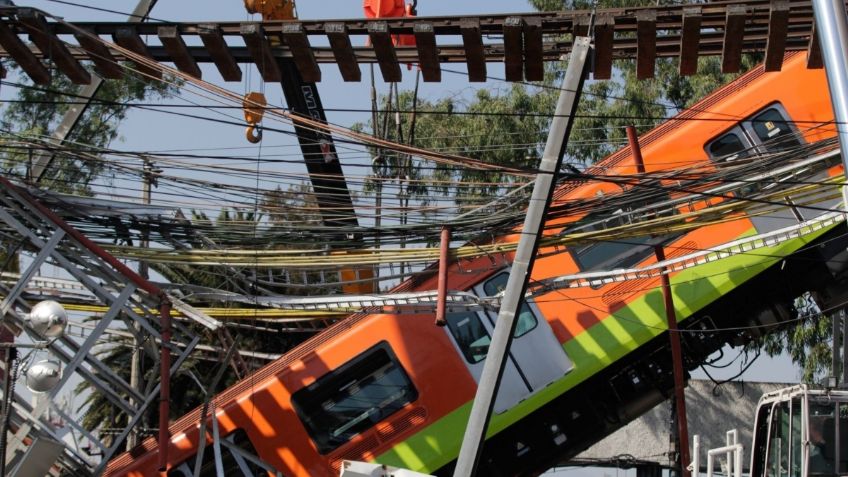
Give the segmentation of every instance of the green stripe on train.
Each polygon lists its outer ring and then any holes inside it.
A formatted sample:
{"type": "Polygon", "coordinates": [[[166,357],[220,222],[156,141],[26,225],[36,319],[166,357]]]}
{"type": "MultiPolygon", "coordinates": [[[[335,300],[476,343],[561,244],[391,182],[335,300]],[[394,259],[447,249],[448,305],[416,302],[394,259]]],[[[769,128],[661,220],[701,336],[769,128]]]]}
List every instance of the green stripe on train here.
{"type": "MultiPolygon", "coordinates": [[[[505,413],[494,416],[488,431],[489,437],[506,428],[663,332],[666,328],[662,291],[656,288],[567,342],[563,348],[575,366],[561,379],[553,383],[505,413]]],[[[785,256],[792,253],[830,229],[824,229],[776,246],[762,248],[747,254],[735,255],[684,270],[673,276],[672,284],[678,321],[685,318],[766,269],[785,256]]],[[[426,473],[432,472],[454,460],[458,454],[464,430],[471,408],[470,401],[375,459],[380,463],[426,473]]],[[[755,234],[753,228],[739,238],[755,234]]]]}

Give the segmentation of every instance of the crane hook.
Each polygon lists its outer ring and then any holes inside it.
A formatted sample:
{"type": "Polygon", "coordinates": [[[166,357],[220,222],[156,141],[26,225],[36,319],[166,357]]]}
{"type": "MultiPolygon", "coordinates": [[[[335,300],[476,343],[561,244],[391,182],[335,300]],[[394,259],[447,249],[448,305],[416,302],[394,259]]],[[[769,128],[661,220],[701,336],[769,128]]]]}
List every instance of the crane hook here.
{"type": "Polygon", "coordinates": [[[263,137],[262,129],[258,127],[254,124],[246,128],[246,138],[248,142],[255,144],[261,142],[263,137]]]}
{"type": "Polygon", "coordinates": [[[246,130],[246,137],[249,142],[254,144],[259,143],[262,139],[262,129],[258,127],[258,123],[261,122],[267,102],[265,97],[262,93],[252,92],[245,96],[243,103],[244,116],[248,126],[246,130]]]}

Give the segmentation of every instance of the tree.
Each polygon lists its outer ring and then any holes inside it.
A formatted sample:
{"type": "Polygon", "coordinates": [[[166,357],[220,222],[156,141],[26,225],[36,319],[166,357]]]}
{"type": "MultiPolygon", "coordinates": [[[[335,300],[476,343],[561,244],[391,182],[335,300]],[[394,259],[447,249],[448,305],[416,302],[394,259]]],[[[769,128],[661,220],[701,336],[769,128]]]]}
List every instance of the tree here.
{"type": "Polygon", "coordinates": [[[832,364],[832,314],[822,313],[810,294],[805,294],[795,300],[795,307],[800,318],[796,325],[765,335],[750,345],[749,348],[760,349],[768,355],[773,357],[786,353],[799,368],[801,372],[801,381],[807,383],[821,382],[822,378],[831,372],[832,364]]]}
{"type": "MultiPolygon", "coordinates": [[[[129,110],[129,103],[174,96],[178,89],[178,82],[171,80],[159,82],[147,80],[134,73],[127,73],[126,79],[104,81],[93,100],[74,129],[68,136],[63,147],[68,152],[59,152],[39,185],[43,188],[63,192],[91,195],[90,184],[97,180],[109,180],[103,174],[106,169],[105,162],[98,159],[99,152],[118,137],[118,128],[129,110]],[[83,153],[94,157],[87,157],[83,153]]],[[[33,155],[39,151],[38,143],[46,139],[53,132],[80,92],[83,87],[72,84],[64,75],[56,75],[49,87],[34,86],[29,79],[24,79],[15,98],[3,111],[0,126],[5,145],[0,152],[0,163],[5,171],[24,178],[33,155]]]]}
{"type": "MultiPolygon", "coordinates": [[[[552,94],[532,94],[530,88],[514,84],[506,92],[478,90],[472,100],[467,102],[454,96],[434,101],[416,100],[412,91],[403,91],[393,100],[384,97],[383,113],[378,113],[378,124],[395,117],[391,110],[411,111],[415,102],[416,115],[403,114],[398,117],[400,121],[385,129],[385,138],[403,143],[405,134],[417,147],[456,154],[508,167],[532,168],[537,164],[541,153],[538,142],[550,119],[537,113],[547,110],[556,99],[552,94]]],[[[484,199],[497,195],[515,182],[516,176],[496,171],[485,171],[443,164],[429,164],[396,152],[371,149],[375,169],[366,187],[366,193],[375,193],[378,184],[386,184],[386,178],[400,183],[400,193],[421,205],[431,205],[434,195],[452,198],[458,207],[470,207],[484,199]]],[[[359,123],[355,128],[363,131],[370,127],[359,123]]]]}
{"type": "MultiPolygon", "coordinates": [[[[410,90],[384,96],[381,101],[381,112],[375,115],[379,135],[395,141],[412,143],[423,148],[451,152],[505,166],[533,168],[537,165],[559,93],[557,84],[563,68],[561,64],[551,64],[543,82],[536,85],[515,84],[493,91],[480,89],[470,101],[463,101],[460,95],[450,95],[438,101],[419,101],[410,90]],[[395,111],[407,112],[395,116],[395,111]]],[[[662,59],[657,62],[656,79],[637,81],[634,62],[630,61],[615,62],[616,73],[611,80],[588,82],[585,86],[569,142],[568,159],[574,165],[589,166],[625,145],[625,126],[634,125],[640,133],[656,127],[669,116],[691,105],[716,88],[736,78],[739,74],[721,74],[719,58],[707,57],[699,60],[698,74],[686,77],[677,74],[677,59],[662,59]]],[[[399,186],[402,196],[427,206],[434,194],[453,198],[458,206],[467,206],[499,194],[516,179],[507,174],[440,165],[429,166],[402,155],[371,149],[376,168],[366,192],[375,192],[377,183],[385,183],[386,176],[408,186],[399,186]]],[[[602,0],[596,4],[581,0],[530,0],[531,5],[538,10],[583,9],[626,6],[655,5],[654,1],[602,0]]],[[[742,72],[757,64],[760,59],[747,54],[743,59],[742,72]]],[[[375,130],[373,121],[355,126],[360,130],[375,130]]]]}

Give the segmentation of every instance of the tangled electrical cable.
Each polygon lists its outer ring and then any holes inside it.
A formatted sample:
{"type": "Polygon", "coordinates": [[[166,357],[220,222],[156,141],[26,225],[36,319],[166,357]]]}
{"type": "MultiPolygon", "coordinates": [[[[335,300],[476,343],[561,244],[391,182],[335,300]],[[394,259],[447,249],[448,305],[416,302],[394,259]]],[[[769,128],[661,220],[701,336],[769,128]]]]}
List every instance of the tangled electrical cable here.
{"type": "MultiPolygon", "coordinates": [[[[521,221],[524,195],[502,203],[479,203],[466,199],[460,206],[455,199],[426,198],[409,221],[374,227],[365,226],[355,231],[319,227],[314,204],[285,195],[284,187],[294,187],[306,176],[289,173],[267,173],[264,190],[237,182],[255,176],[256,170],[247,166],[248,156],[221,156],[203,166],[185,160],[189,155],[108,150],[99,148],[73,149],[50,145],[45,138],[18,137],[18,142],[1,145],[8,151],[42,149],[74,161],[89,161],[110,169],[115,176],[127,181],[144,176],[140,160],[151,160],[166,167],[172,173],[158,175],[160,203],[178,209],[188,208],[198,212],[191,220],[131,219],[124,217],[76,217],[78,227],[101,240],[117,236],[122,245],[113,245],[112,251],[127,258],[163,263],[214,266],[256,266],[260,268],[330,268],[353,264],[376,265],[401,262],[423,264],[433,260],[434,224],[449,224],[455,231],[455,238],[473,243],[455,250],[455,259],[509,253],[513,244],[494,242],[491,238],[510,233],[521,221]],[[167,248],[175,234],[191,243],[199,232],[222,246],[215,250],[167,248]],[[143,227],[157,234],[161,245],[147,250],[139,249],[133,236],[143,227]],[[266,216],[262,235],[257,233],[257,217],[238,212],[258,205],[266,216]],[[351,249],[346,235],[352,232],[363,238],[358,249],[351,249]],[[213,202],[223,220],[208,219],[213,202]],[[417,244],[407,249],[391,249],[397,243],[417,244]],[[275,194],[282,199],[282,205],[265,200],[275,194]],[[192,178],[174,174],[180,170],[191,170],[192,178]],[[380,251],[369,250],[378,236],[380,251]],[[340,249],[329,255],[327,245],[340,249]],[[245,263],[242,254],[251,255],[245,263]],[[221,182],[224,175],[232,181],[221,182]],[[288,244],[280,251],[279,243],[288,244]]],[[[676,213],[587,232],[576,230],[546,238],[545,247],[554,248],[593,242],[623,242],[645,234],[681,233],[701,226],[735,220],[744,212],[749,216],[770,214],[787,207],[783,195],[792,193],[797,205],[814,210],[826,199],[815,188],[828,182],[775,179],[781,192],[771,193],[762,178],[746,185],[745,178],[765,168],[811,154],[826,145],[800,144],[776,154],[758,154],[755,160],[739,160],[718,169],[702,160],[680,161],[641,176],[614,175],[600,167],[562,173],[563,186],[549,215],[548,227],[553,232],[584,215],[631,209],[667,201],[669,191],[683,195],[689,202],[715,198],[721,204],[685,214],[676,213]],[[628,193],[601,197],[581,198],[565,193],[587,182],[612,183],[628,193]],[[734,184],[715,193],[716,184],[734,184]],[[753,185],[763,190],[751,194],[753,185]]],[[[324,124],[272,106],[266,110],[274,120],[341,137],[340,145],[373,147],[406,155],[416,155],[440,167],[470,167],[510,175],[512,179],[502,182],[479,181],[451,185],[472,193],[482,186],[504,191],[519,190],[536,171],[529,168],[504,167],[446,152],[425,150],[376,138],[333,124],[324,124]]],[[[213,101],[209,108],[242,108],[242,97],[92,36],[129,57],[135,64],[180,78],[191,93],[213,101]]],[[[98,193],[119,199],[131,197],[131,188],[113,185],[94,185],[98,193]]],[[[380,208],[384,217],[409,217],[409,211],[399,205],[380,208]]],[[[352,177],[352,184],[365,188],[375,178],[365,175],[352,177]]],[[[360,195],[356,207],[366,219],[371,208],[360,195]]],[[[286,156],[265,158],[271,164],[287,161],[286,156]]],[[[431,181],[427,184],[437,189],[441,184],[431,181]]],[[[394,186],[387,182],[385,191],[394,186]]]]}

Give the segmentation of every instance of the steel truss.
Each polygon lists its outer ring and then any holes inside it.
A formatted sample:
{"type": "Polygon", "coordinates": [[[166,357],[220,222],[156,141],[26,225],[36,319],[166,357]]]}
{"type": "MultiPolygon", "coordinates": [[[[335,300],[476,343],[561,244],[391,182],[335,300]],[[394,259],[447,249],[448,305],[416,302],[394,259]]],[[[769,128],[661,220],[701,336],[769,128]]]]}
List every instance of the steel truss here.
{"type": "Polygon", "coordinates": [[[34,255],[13,287],[0,283],[0,291],[4,296],[0,306],[4,324],[21,339],[37,341],[41,339],[25,327],[24,318],[33,305],[22,297],[21,293],[45,264],[57,265],[109,308],[98,320],[84,339],[78,340],[65,335],[48,343],[49,352],[63,363],[64,367],[59,383],[31,408],[19,396],[15,396],[13,427],[15,432],[9,443],[9,455],[13,457],[37,437],[45,435],[57,438],[59,433],[44,417],[49,410],[57,414],[70,425],[71,441],[57,439],[65,445],[64,464],[71,462],[99,475],[108,462],[122,447],[128,435],[142,423],[142,418],[156,399],[160,399],[160,414],[168,410],[162,391],[169,386],[170,379],[195,349],[200,339],[197,333],[179,322],[173,324],[174,339],[184,344],[180,348],[170,343],[169,317],[162,311],[173,305],[197,324],[198,328],[216,332],[223,329],[219,323],[164,293],[156,294],[157,288],[128,269],[51,212],[24,190],[0,177],[0,223],[5,241],[15,237],[20,240],[20,249],[34,255]],[[55,405],[55,397],[70,390],[77,384],[71,378],[75,376],[87,381],[93,389],[128,416],[128,423],[119,433],[105,440],[85,430],[80,423],[55,405]],[[142,389],[134,389],[117,373],[98,358],[105,332],[116,329],[132,334],[159,366],[166,364],[162,379],[153,379],[142,389]],[[78,444],[84,438],[97,447],[100,457],[99,462],[86,455],[78,444]],[[162,348],[162,354],[157,354],[157,346],[162,348]]]}

